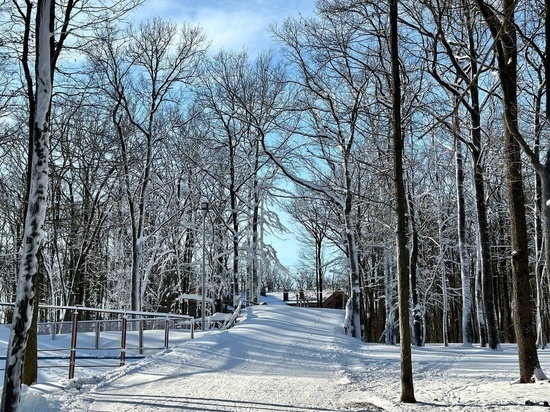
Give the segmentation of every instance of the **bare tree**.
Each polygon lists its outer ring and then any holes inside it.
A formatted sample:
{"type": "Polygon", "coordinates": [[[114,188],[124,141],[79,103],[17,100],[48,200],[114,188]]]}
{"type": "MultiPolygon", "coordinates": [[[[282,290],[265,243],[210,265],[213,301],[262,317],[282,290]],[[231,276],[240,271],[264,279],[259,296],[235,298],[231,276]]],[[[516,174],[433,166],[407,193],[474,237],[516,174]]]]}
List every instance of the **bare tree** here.
{"type": "Polygon", "coordinates": [[[401,122],[401,93],[399,51],[398,44],[398,0],[391,0],[389,4],[390,42],[391,75],[392,83],[392,130],[394,170],[396,225],[397,268],[400,332],[401,362],[401,402],[415,403],[412,369],[411,334],[409,324],[410,316],[409,299],[410,295],[409,272],[409,258],[407,246],[407,224],[406,220],[407,206],[407,201],[404,183],[403,162],[403,153],[404,147],[401,122]]]}
{"type": "Polygon", "coordinates": [[[148,238],[151,233],[147,233],[147,215],[150,186],[155,174],[156,155],[160,145],[167,136],[166,120],[170,119],[168,108],[182,101],[177,88],[194,81],[198,73],[199,62],[206,50],[205,38],[201,29],[186,24],[179,28],[174,24],[155,19],[130,32],[127,44],[121,40],[119,32],[108,26],[97,46],[90,50],[90,58],[93,66],[102,77],[102,88],[110,97],[114,104],[112,115],[119,139],[122,162],[132,234],[131,310],[140,310],[146,285],[143,257],[148,238]],[[143,154],[136,158],[136,147],[142,147],[143,154]]]}
{"type": "MultiPolygon", "coordinates": [[[[52,294],[49,304],[100,306],[106,290],[101,284],[105,276],[107,259],[100,252],[101,237],[105,235],[108,218],[114,203],[113,189],[119,164],[114,160],[117,147],[109,118],[90,94],[83,91],[78,97],[65,99],[63,104],[52,109],[52,123],[50,175],[51,187],[48,205],[49,215],[47,228],[50,234],[44,243],[43,258],[50,288],[62,291],[58,295],[52,294]]],[[[67,311],[65,316],[71,316],[67,311]]]]}
{"type": "Polygon", "coordinates": [[[463,158],[461,144],[457,140],[455,151],[456,182],[457,194],[457,205],[458,223],[457,227],[459,242],[459,248],[462,288],[462,302],[463,306],[462,315],[462,333],[463,345],[471,345],[473,342],[473,331],[471,321],[472,311],[473,309],[470,276],[470,258],[467,250],[466,235],[466,217],[464,193],[464,179],[463,158]]]}
{"type": "MultiPolygon", "coordinates": [[[[24,97],[28,104],[29,115],[27,124],[28,128],[27,185],[26,191],[28,200],[24,203],[27,213],[25,220],[24,249],[21,259],[18,292],[18,304],[21,314],[14,318],[13,330],[9,352],[14,351],[9,358],[14,362],[6,368],[6,382],[2,399],[3,410],[15,410],[18,404],[21,366],[29,336],[30,320],[25,318],[33,315],[32,305],[35,294],[33,279],[37,270],[37,254],[43,234],[42,229],[45,217],[48,169],[48,148],[50,107],[54,74],[59,64],[62,51],[71,47],[68,41],[71,35],[81,41],[86,41],[84,36],[76,36],[79,30],[85,31],[86,26],[97,22],[94,18],[87,20],[84,16],[89,17],[95,13],[102,14],[103,8],[92,8],[84,1],[82,5],[78,1],[70,0],[58,8],[63,10],[63,17],[56,21],[56,3],[49,1],[39,1],[36,11],[36,31],[32,23],[34,4],[28,1],[23,4],[15,0],[8,16],[9,28],[8,33],[18,39],[12,43],[7,40],[1,45],[12,49],[22,68],[24,97]],[[83,14],[82,18],[76,23],[76,14],[83,14]],[[33,32],[36,43],[32,46],[33,32]],[[34,71],[32,67],[33,60],[35,64],[34,71]]],[[[123,17],[128,10],[140,2],[140,1],[118,2],[113,8],[113,18],[123,17]]],[[[27,368],[31,373],[27,379],[32,381],[36,373],[36,367],[27,368]]]]}
{"type": "Polygon", "coordinates": [[[247,289],[251,300],[258,301],[261,283],[259,266],[263,261],[262,256],[265,248],[261,239],[261,227],[263,227],[265,204],[268,199],[273,175],[273,167],[267,164],[267,158],[261,150],[260,136],[271,133],[275,126],[275,120],[280,112],[277,104],[282,94],[282,66],[274,62],[274,55],[269,52],[262,53],[252,62],[246,53],[233,53],[222,51],[208,61],[198,103],[206,109],[204,121],[208,123],[212,156],[216,166],[208,171],[216,181],[219,186],[227,192],[228,200],[229,214],[223,222],[231,237],[231,265],[234,301],[239,295],[240,273],[245,267],[247,271],[247,289]]]}
{"type": "MultiPolygon", "coordinates": [[[[470,140],[456,133],[456,127],[439,111],[433,115],[457,138],[464,142],[472,154],[472,167],[474,171],[474,184],[476,200],[477,232],[480,254],[480,272],[482,283],[483,299],[479,301],[481,309],[478,313],[481,341],[483,347],[488,337],[489,345],[493,350],[499,348],[499,330],[496,313],[496,307],[493,286],[493,273],[490,232],[487,217],[487,206],[484,165],[484,143],[482,137],[482,116],[483,104],[482,97],[491,93],[480,86],[480,76],[488,70],[480,60],[487,51],[482,48],[486,41],[486,33],[482,30],[477,30],[475,23],[477,16],[472,4],[467,1],[456,2],[452,0],[443,2],[425,2],[422,6],[411,3],[409,10],[415,21],[415,27],[425,40],[423,51],[426,55],[426,70],[448,95],[449,116],[457,116],[461,106],[469,113],[470,140]],[[427,19],[426,15],[431,15],[431,19],[427,19]],[[461,7],[452,7],[456,4],[461,7]]],[[[490,78],[482,84],[491,86],[490,78]]]]}
{"type": "Polygon", "coordinates": [[[326,240],[329,223],[329,215],[330,209],[326,203],[321,200],[304,197],[298,198],[286,205],[285,209],[305,230],[313,240],[315,277],[316,281],[316,294],[318,307],[323,307],[323,281],[325,276],[326,266],[323,260],[323,247],[326,240]]]}
{"type": "MultiPolygon", "coordinates": [[[[52,87],[57,68],[62,65],[62,53],[83,44],[90,38],[86,36],[87,29],[99,21],[111,19],[121,19],[131,9],[139,4],[142,0],[133,0],[104,4],[100,7],[91,6],[89,1],[69,0],[59,5],[54,2],[39,2],[35,12],[34,4],[29,1],[21,2],[16,0],[1,16],[6,26],[5,35],[0,45],[3,57],[9,56],[20,66],[21,78],[21,87],[17,86],[14,80],[12,93],[15,99],[25,100],[28,110],[27,126],[28,142],[26,182],[23,209],[36,213],[44,219],[41,202],[47,199],[37,200],[30,195],[36,170],[36,157],[38,151],[42,151],[41,155],[48,156],[47,141],[49,131],[50,104],[52,97],[52,87]],[[47,20],[42,21],[42,41],[46,36],[50,49],[47,56],[47,65],[45,59],[45,45],[41,51],[39,45],[39,22],[47,14],[47,20]],[[30,209],[29,200],[38,202],[30,209]],[[47,69],[49,73],[49,79],[46,84],[45,75],[47,69]],[[112,11],[107,17],[103,12],[107,9],[112,11]],[[57,18],[58,10],[62,10],[62,18],[57,18]],[[36,13],[36,24],[32,24],[34,13],[36,13]],[[45,133],[46,139],[40,136],[45,133]],[[43,83],[50,86],[42,87],[43,83]]],[[[25,361],[25,383],[31,384],[36,378],[36,351],[31,351],[25,361]]],[[[24,332],[24,336],[17,336],[24,344],[21,350],[25,352],[26,344],[30,339],[31,347],[35,347],[36,338],[32,333],[27,336],[27,331],[33,331],[37,328],[25,326],[23,329],[17,328],[17,335],[24,332]]],[[[41,237],[42,222],[37,224],[36,219],[31,225],[37,225],[36,242],[25,253],[30,253],[36,260],[41,237]]],[[[34,288],[34,276],[29,276],[25,287],[34,288]]],[[[46,168],[43,174],[47,174],[48,165],[40,161],[37,166],[46,168]]],[[[10,391],[14,388],[11,381],[4,389],[10,391]]],[[[19,383],[20,376],[8,375],[19,383]]],[[[9,372],[18,373],[18,366],[9,372]]],[[[35,290],[26,292],[34,297],[35,290]]],[[[32,223],[25,221],[26,228],[32,223]]],[[[28,243],[24,236],[23,243],[28,243]]],[[[22,305],[21,310],[27,310],[22,305]]],[[[33,315],[33,309],[28,314],[33,315]]],[[[25,304],[32,303],[32,299],[25,304]]],[[[25,220],[29,216],[28,211],[25,220]]],[[[37,319],[35,315],[33,322],[37,319]]]]}
{"type": "Polygon", "coordinates": [[[38,270],[38,250],[44,235],[43,227],[46,215],[46,200],[48,191],[49,120],[52,86],[52,71],[51,64],[53,45],[53,21],[52,16],[54,9],[50,0],[41,0],[37,6],[36,33],[36,83],[37,87],[35,97],[36,106],[33,114],[32,155],[32,166],[30,172],[27,212],[26,216],[23,246],[20,263],[16,302],[6,359],[5,375],[1,406],[2,411],[17,411],[19,406],[21,381],[21,375],[27,342],[28,334],[33,316],[34,302],[34,287],[33,282],[38,270]]]}
{"type": "Polygon", "coordinates": [[[491,32],[495,44],[498,72],[501,84],[503,110],[504,108],[504,142],[505,162],[507,174],[508,202],[510,221],[512,254],[511,259],[514,314],[514,324],[518,349],[520,382],[525,383],[531,382],[533,378],[546,379],[539,362],[536,345],[536,334],[533,316],[534,312],[529,274],[529,256],[521,155],[520,142],[524,141],[518,125],[517,70],[518,55],[515,16],[516,2],[512,0],[503,0],[500,14],[483,0],[475,0],[491,32]]]}
{"type": "Polygon", "coordinates": [[[291,62],[296,71],[294,83],[296,90],[295,104],[290,109],[300,113],[301,118],[295,122],[300,127],[290,130],[286,140],[280,142],[277,148],[264,142],[266,150],[285,175],[297,184],[322,195],[340,211],[345,247],[349,265],[350,291],[350,317],[345,321],[347,330],[357,338],[362,338],[360,308],[360,279],[356,228],[354,218],[358,206],[355,191],[354,155],[363,136],[360,124],[364,112],[368,111],[367,92],[372,86],[370,77],[364,74],[370,70],[368,46],[356,40],[356,35],[361,38],[359,27],[347,31],[346,16],[327,10],[322,12],[319,20],[295,21],[289,20],[276,34],[285,47],[291,62]],[[309,145],[303,144],[305,138],[309,145]]]}

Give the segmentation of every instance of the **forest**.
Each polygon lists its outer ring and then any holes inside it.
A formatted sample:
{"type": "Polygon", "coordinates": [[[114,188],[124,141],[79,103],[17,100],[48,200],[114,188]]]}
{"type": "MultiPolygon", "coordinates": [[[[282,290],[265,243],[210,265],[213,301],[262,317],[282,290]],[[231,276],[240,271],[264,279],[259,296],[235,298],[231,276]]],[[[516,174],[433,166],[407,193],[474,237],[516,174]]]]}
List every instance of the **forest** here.
{"type": "Polygon", "coordinates": [[[409,329],[414,345],[437,342],[478,343],[498,350],[499,343],[525,341],[544,349],[549,336],[550,176],[548,81],[550,40],[547,0],[439,0],[375,2],[368,0],[319,0],[314,15],[293,17],[270,29],[279,47],[251,57],[245,52],[209,50],[209,40],[200,26],[156,18],[137,22],[131,17],[142,1],[62,0],[44,6],[51,12],[48,67],[51,95],[41,98],[37,11],[31,1],[0,1],[0,129],[0,302],[14,302],[22,265],[22,247],[33,206],[33,169],[46,163],[43,226],[36,251],[37,267],[33,289],[43,304],[182,313],[188,311],[185,295],[201,292],[201,275],[206,271],[208,297],[216,301],[216,311],[234,305],[244,291],[249,300],[258,302],[261,290],[316,289],[319,303],[334,290],[342,289],[349,295],[347,324],[353,335],[366,341],[395,344],[408,338],[399,333],[409,329]],[[266,238],[297,229],[304,248],[300,268],[286,268],[266,238]],[[37,130],[47,136],[45,158],[36,162],[37,130]],[[47,129],[36,129],[45,100],[52,106],[42,114],[47,129]],[[291,226],[280,218],[283,211],[294,218],[291,226]]]}

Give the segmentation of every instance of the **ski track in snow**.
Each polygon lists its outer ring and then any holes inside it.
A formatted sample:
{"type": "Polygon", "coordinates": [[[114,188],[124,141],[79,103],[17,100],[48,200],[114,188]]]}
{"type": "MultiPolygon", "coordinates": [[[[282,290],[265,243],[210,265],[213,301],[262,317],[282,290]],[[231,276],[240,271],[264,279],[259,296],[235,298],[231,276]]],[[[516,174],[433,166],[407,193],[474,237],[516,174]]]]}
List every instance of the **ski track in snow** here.
{"type": "MultiPolygon", "coordinates": [[[[361,412],[442,411],[535,411],[548,409],[538,406],[524,406],[527,399],[539,402],[548,399],[549,382],[541,382],[529,385],[511,385],[517,374],[517,350],[515,345],[503,345],[503,351],[497,352],[474,346],[466,348],[456,344],[448,346],[430,345],[420,348],[413,347],[413,367],[416,404],[399,403],[400,387],[399,347],[361,342],[343,334],[342,325],[344,311],[339,310],[292,307],[270,303],[246,309],[244,319],[228,331],[197,332],[195,339],[132,364],[92,377],[77,378],[71,381],[57,379],[33,386],[24,391],[22,411],[44,412],[95,411],[242,411],[275,412],[350,411],[361,412]]],[[[550,368],[550,351],[539,351],[540,362],[547,373],[550,368]]]]}

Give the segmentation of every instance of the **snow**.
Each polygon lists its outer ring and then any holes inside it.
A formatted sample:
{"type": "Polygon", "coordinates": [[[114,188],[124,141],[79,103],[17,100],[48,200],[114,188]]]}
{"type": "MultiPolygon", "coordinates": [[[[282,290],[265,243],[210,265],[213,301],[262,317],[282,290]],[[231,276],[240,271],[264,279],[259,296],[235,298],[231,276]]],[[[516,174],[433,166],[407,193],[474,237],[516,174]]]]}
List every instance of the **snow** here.
{"type": "MultiPolygon", "coordinates": [[[[529,384],[511,384],[518,377],[516,345],[504,344],[498,353],[485,348],[452,344],[448,347],[433,345],[412,349],[416,404],[399,403],[400,385],[399,347],[362,342],[343,333],[344,310],[289,307],[273,296],[268,295],[266,304],[245,309],[244,315],[234,328],[224,331],[196,331],[194,340],[189,339],[189,330],[172,330],[169,338],[178,345],[122,367],[112,368],[103,372],[96,368],[76,368],[75,379],[68,381],[66,368],[40,369],[39,383],[23,390],[21,411],[185,411],[393,411],[514,411],[543,409],[537,406],[525,406],[525,401],[530,400],[536,403],[548,400],[548,381],[529,384]]],[[[59,345],[66,337],[58,336],[54,342],[47,336],[41,336],[40,345],[59,345]]],[[[550,368],[550,352],[539,351],[542,368],[550,368]]],[[[79,335],[79,345],[93,346],[93,336],[79,335]]],[[[0,328],[0,346],[5,346],[7,328],[0,328]]],[[[102,347],[117,346],[102,335],[102,347]]],[[[158,334],[158,344],[162,346],[164,334],[161,330],[158,334]]],[[[113,349],[109,355],[117,355],[113,349]]]]}
{"type": "Polygon", "coordinates": [[[37,58],[38,73],[37,74],[37,99],[36,116],[35,121],[42,132],[47,126],[47,116],[50,109],[50,103],[52,90],[51,73],[50,42],[52,34],[50,31],[50,0],[44,0],[41,8],[42,12],[39,17],[40,21],[39,27],[40,31],[37,58]]]}

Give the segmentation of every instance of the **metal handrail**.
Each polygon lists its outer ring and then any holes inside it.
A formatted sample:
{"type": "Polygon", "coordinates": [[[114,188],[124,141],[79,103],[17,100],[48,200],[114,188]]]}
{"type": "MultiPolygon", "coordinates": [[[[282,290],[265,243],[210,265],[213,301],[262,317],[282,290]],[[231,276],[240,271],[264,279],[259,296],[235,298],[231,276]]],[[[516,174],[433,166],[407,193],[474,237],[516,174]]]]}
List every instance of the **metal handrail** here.
{"type": "MultiPolygon", "coordinates": [[[[160,312],[152,312],[134,311],[122,309],[108,309],[92,308],[80,305],[70,306],[40,304],[38,309],[54,309],[80,311],[87,311],[103,313],[109,313],[126,315],[151,316],[166,317],[184,319],[192,319],[194,318],[188,315],[184,315],[160,312]]],[[[16,303],[0,302],[0,306],[15,306],[16,303]]]]}
{"type": "MultiPolygon", "coordinates": [[[[165,332],[164,341],[164,347],[166,350],[169,346],[169,331],[170,321],[182,320],[189,324],[190,332],[190,338],[194,339],[194,329],[195,319],[191,316],[168,313],[135,311],[102,309],[79,306],[71,306],[39,305],[39,309],[49,309],[57,310],[72,311],[72,321],[49,321],[41,324],[49,325],[51,329],[52,337],[54,341],[57,329],[57,325],[71,324],[71,348],[55,348],[49,349],[50,351],[59,350],[69,350],[69,379],[74,378],[74,370],[76,366],[76,360],[81,358],[76,356],[77,344],[78,326],[79,322],[96,324],[96,349],[99,349],[99,335],[101,331],[100,324],[106,322],[121,322],[121,335],[120,354],[120,366],[124,366],[126,359],[131,358],[126,356],[126,332],[128,322],[139,322],[139,354],[143,353],[143,321],[164,321],[164,328],[165,332]],[[98,320],[89,320],[79,321],[78,316],[79,312],[85,311],[116,314],[121,315],[119,319],[113,320],[106,319],[98,320]]],[[[14,306],[13,303],[0,302],[0,306],[14,306]]]]}

